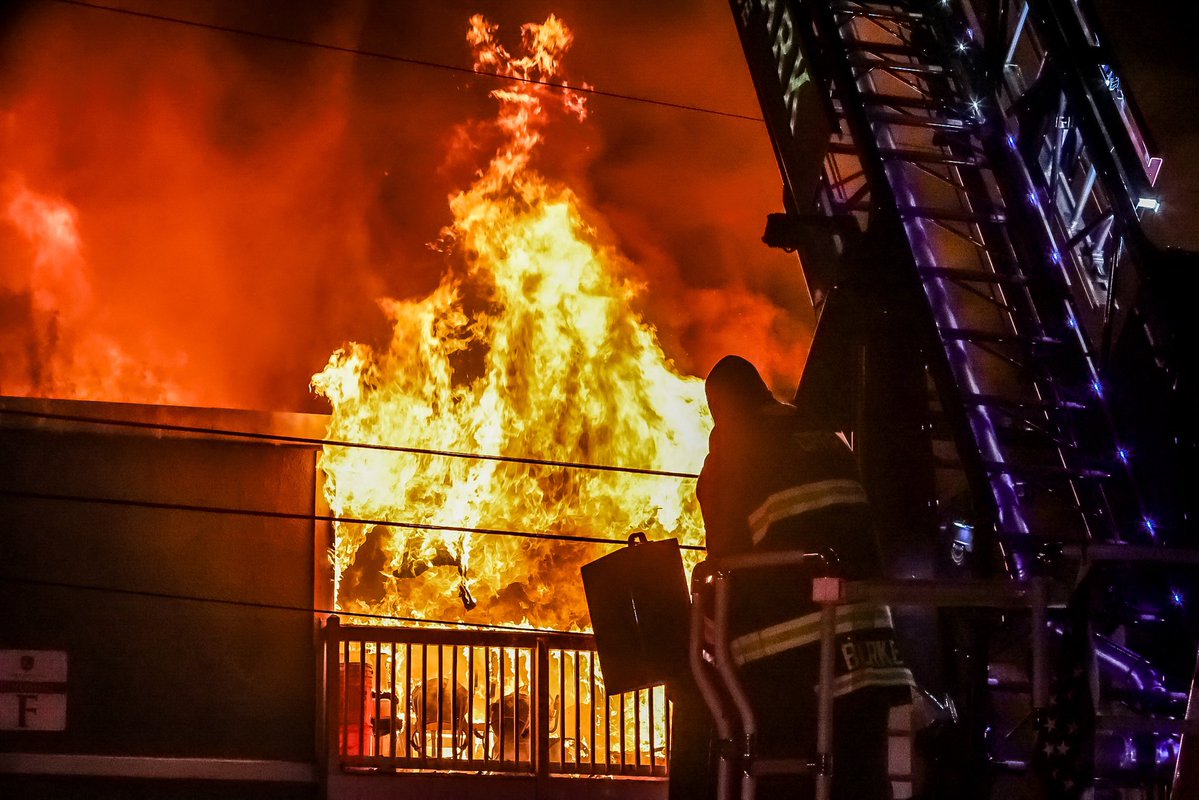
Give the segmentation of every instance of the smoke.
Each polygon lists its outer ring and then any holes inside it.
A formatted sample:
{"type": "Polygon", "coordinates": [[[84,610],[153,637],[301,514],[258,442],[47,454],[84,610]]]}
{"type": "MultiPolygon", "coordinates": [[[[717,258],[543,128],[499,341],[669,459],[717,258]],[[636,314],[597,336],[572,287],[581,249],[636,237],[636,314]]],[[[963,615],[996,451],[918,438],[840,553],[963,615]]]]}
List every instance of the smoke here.
{"type": "MultiPolygon", "coordinates": [[[[426,296],[447,266],[443,255],[428,246],[448,220],[447,197],[468,184],[488,152],[469,121],[488,118],[493,80],[64,5],[38,4],[9,20],[0,45],[0,207],[7,208],[21,191],[69,207],[80,244],[70,263],[75,280],[33,284],[40,245],[8,215],[0,225],[0,392],[142,401],[319,411],[325,406],[308,394],[308,379],[345,340],[380,341],[389,329],[377,299],[426,296]],[[82,386],[117,368],[131,378],[91,390],[82,386]]],[[[727,351],[756,359],[782,395],[795,383],[810,334],[802,280],[795,260],[766,250],[758,240],[766,212],[776,210],[779,185],[762,125],[595,97],[587,123],[555,122],[536,168],[572,186],[587,201],[591,222],[634,262],[647,291],[643,309],[681,368],[700,375],[727,351]]],[[[566,69],[572,83],[754,114],[752,93],[725,4],[714,1],[685,13],[651,4],[539,3],[469,4],[306,3],[241,10],[204,3],[154,3],[151,12],[458,65],[470,63],[464,36],[469,15],[480,10],[501,24],[501,36],[516,37],[519,24],[558,12],[577,33],[566,69]]]]}

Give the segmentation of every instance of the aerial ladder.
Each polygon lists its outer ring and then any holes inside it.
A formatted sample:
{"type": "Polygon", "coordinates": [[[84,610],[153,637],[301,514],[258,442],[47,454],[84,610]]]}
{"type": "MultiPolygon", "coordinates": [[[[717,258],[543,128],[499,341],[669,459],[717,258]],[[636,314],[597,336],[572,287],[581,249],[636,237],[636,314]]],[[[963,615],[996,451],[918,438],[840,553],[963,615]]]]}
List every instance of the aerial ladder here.
{"type": "Polygon", "coordinates": [[[1195,501],[1184,476],[1195,474],[1193,331],[1185,306],[1199,268],[1195,254],[1157,248],[1143,232],[1140,217],[1161,204],[1154,186],[1161,164],[1100,27],[1099,16],[1086,0],[730,0],[782,178],[784,211],[768,219],[764,241],[798,253],[819,320],[795,402],[851,436],[879,523],[890,578],[932,581],[1049,581],[1058,594],[1047,619],[974,609],[908,611],[898,618],[919,680],[959,709],[960,749],[938,756],[944,775],[931,777],[930,793],[1000,796],[1035,778],[1068,797],[1060,776],[1081,780],[1106,797],[1199,797],[1195,695],[1198,569],[1194,524],[1195,501]],[[1030,623],[1049,630],[1060,690],[1073,679],[1085,701],[1071,765],[1046,760],[1039,750],[1063,744],[1029,694],[1030,623]]]}

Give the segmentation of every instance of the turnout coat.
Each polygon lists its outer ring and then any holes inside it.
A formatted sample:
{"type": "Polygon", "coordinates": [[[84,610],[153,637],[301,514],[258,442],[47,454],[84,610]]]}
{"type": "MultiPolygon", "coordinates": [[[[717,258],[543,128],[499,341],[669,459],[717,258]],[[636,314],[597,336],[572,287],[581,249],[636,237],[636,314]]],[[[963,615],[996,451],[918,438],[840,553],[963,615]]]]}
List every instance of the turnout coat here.
{"type": "MultiPolygon", "coordinates": [[[[711,434],[710,449],[696,488],[705,523],[709,556],[717,557],[754,551],[783,549],[836,554],[828,569],[783,567],[734,576],[731,655],[742,666],[792,651],[800,676],[812,689],[792,688],[804,694],[814,710],[820,609],[811,599],[811,579],[823,573],[850,579],[868,579],[882,576],[881,562],[853,455],[842,439],[832,432],[804,430],[793,407],[770,399],[749,413],[719,422],[711,434]]],[[[838,607],[835,697],[870,687],[910,687],[913,679],[896,646],[889,608],[880,605],[856,604],[838,607]]]]}

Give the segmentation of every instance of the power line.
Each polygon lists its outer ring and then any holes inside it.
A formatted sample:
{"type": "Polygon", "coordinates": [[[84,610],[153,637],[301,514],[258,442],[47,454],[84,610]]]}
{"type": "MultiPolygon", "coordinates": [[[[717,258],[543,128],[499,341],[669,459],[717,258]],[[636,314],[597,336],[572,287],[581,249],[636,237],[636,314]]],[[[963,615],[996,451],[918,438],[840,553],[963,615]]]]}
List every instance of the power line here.
{"type": "MultiPolygon", "coordinates": [[[[627,545],[627,540],[567,534],[522,531],[507,529],[447,525],[304,513],[163,502],[146,500],[87,496],[0,489],[0,496],[27,499],[142,508],[148,509],[311,522],[323,522],[371,525],[432,532],[437,531],[493,536],[505,536],[528,539],[622,546],[627,545]]],[[[680,550],[707,551],[704,546],[679,544],[680,550]]]]}
{"type": "Polygon", "coordinates": [[[228,437],[325,447],[343,447],[452,458],[480,460],[585,470],[617,472],[657,477],[696,479],[699,474],[693,473],[595,464],[526,457],[471,453],[404,446],[266,433],[216,428],[119,419],[0,408],[0,414],[59,421],[203,435],[228,437]]]}
{"type": "Polygon", "coordinates": [[[470,74],[500,80],[537,85],[568,93],[586,94],[758,123],[765,121],[761,117],[699,106],[586,87],[566,86],[539,79],[515,76],[392,54],[245,29],[110,6],[78,0],[51,0],[57,3],[125,15],[133,17],[294,45],[422,67],[470,74]]]}
{"type": "Polygon", "coordinates": [[[429,619],[344,610],[321,609],[298,606],[163,592],[57,581],[0,574],[0,582],[39,587],[54,588],[159,599],[183,601],[266,610],[328,615],[332,614],[384,621],[407,622],[428,625],[439,625],[532,633],[572,633],[553,629],[528,628],[511,625],[479,623],[456,620],[429,619]]]}

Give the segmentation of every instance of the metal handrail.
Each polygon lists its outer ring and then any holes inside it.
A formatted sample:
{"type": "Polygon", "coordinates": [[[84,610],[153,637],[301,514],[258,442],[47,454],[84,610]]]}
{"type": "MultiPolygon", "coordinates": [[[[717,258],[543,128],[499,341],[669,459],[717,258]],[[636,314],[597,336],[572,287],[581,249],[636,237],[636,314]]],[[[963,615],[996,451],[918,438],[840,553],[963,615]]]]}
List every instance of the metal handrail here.
{"type": "Polygon", "coordinates": [[[667,710],[653,695],[660,687],[611,696],[604,691],[592,634],[362,626],[344,625],[333,615],[325,623],[323,766],[326,776],[345,770],[421,770],[525,774],[539,778],[599,775],[663,778],[670,768],[655,757],[666,745],[653,726],[667,710]],[[357,667],[352,684],[342,693],[343,663],[357,667]],[[378,736],[370,728],[379,720],[391,720],[391,733],[378,736]],[[496,667],[492,660],[495,650],[513,652],[496,667]],[[344,718],[364,702],[368,705],[358,718],[344,718]],[[426,723],[438,742],[430,746],[424,737],[426,723]],[[574,702],[573,722],[568,722],[568,702],[574,702]],[[631,725],[631,741],[623,738],[631,725]],[[448,731],[452,744],[442,742],[448,731]]]}
{"type": "MultiPolygon", "coordinates": [[[[690,655],[693,676],[713,716],[721,750],[717,765],[717,800],[730,800],[734,763],[747,764],[756,763],[758,769],[742,769],[740,800],[753,800],[758,775],[767,772],[774,774],[806,773],[828,767],[828,759],[819,756],[811,762],[800,759],[754,759],[753,749],[757,728],[757,717],[738,676],[729,648],[729,622],[730,588],[727,579],[735,572],[785,566],[805,566],[817,564],[827,570],[837,559],[829,552],[767,551],[710,559],[696,566],[692,579],[692,605],[690,655]],[[711,625],[707,624],[711,607],[711,625]]],[[[824,743],[821,752],[832,751],[828,743],[824,743]]]]}
{"type": "Polygon", "coordinates": [[[963,582],[920,580],[873,580],[851,581],[833,577],[816,577],[813,581],[812,600],[820,606],[820,646],[817,715],[817,751],[812,758],[756,759],[752,749],[757,720],[729,652],[728,610],[730,597],[727,580],[732,573],[787,565],[802,566],[825,562],[826,554],[780,551],[742,555],[703,563],[696,568],[692,582],[691,667],[698,686],[714,716],[722,747],[717,767],[717,800],[730,800],[734,762],[741,766],[740,800],[754,800],[757,777],[764,774],[814,774],[817,800],[829,800],[832,784],[833,694],[836,612],[837,605],[866,602],[892,605],[944,607],[1028,608],[1031,614],[1032,707],[1035,713],[1047,708],[1049,701],[1047,608],[1051,605],[1048,578],[1036,577],[1023,581],[1004,579],[963,582]]]}

